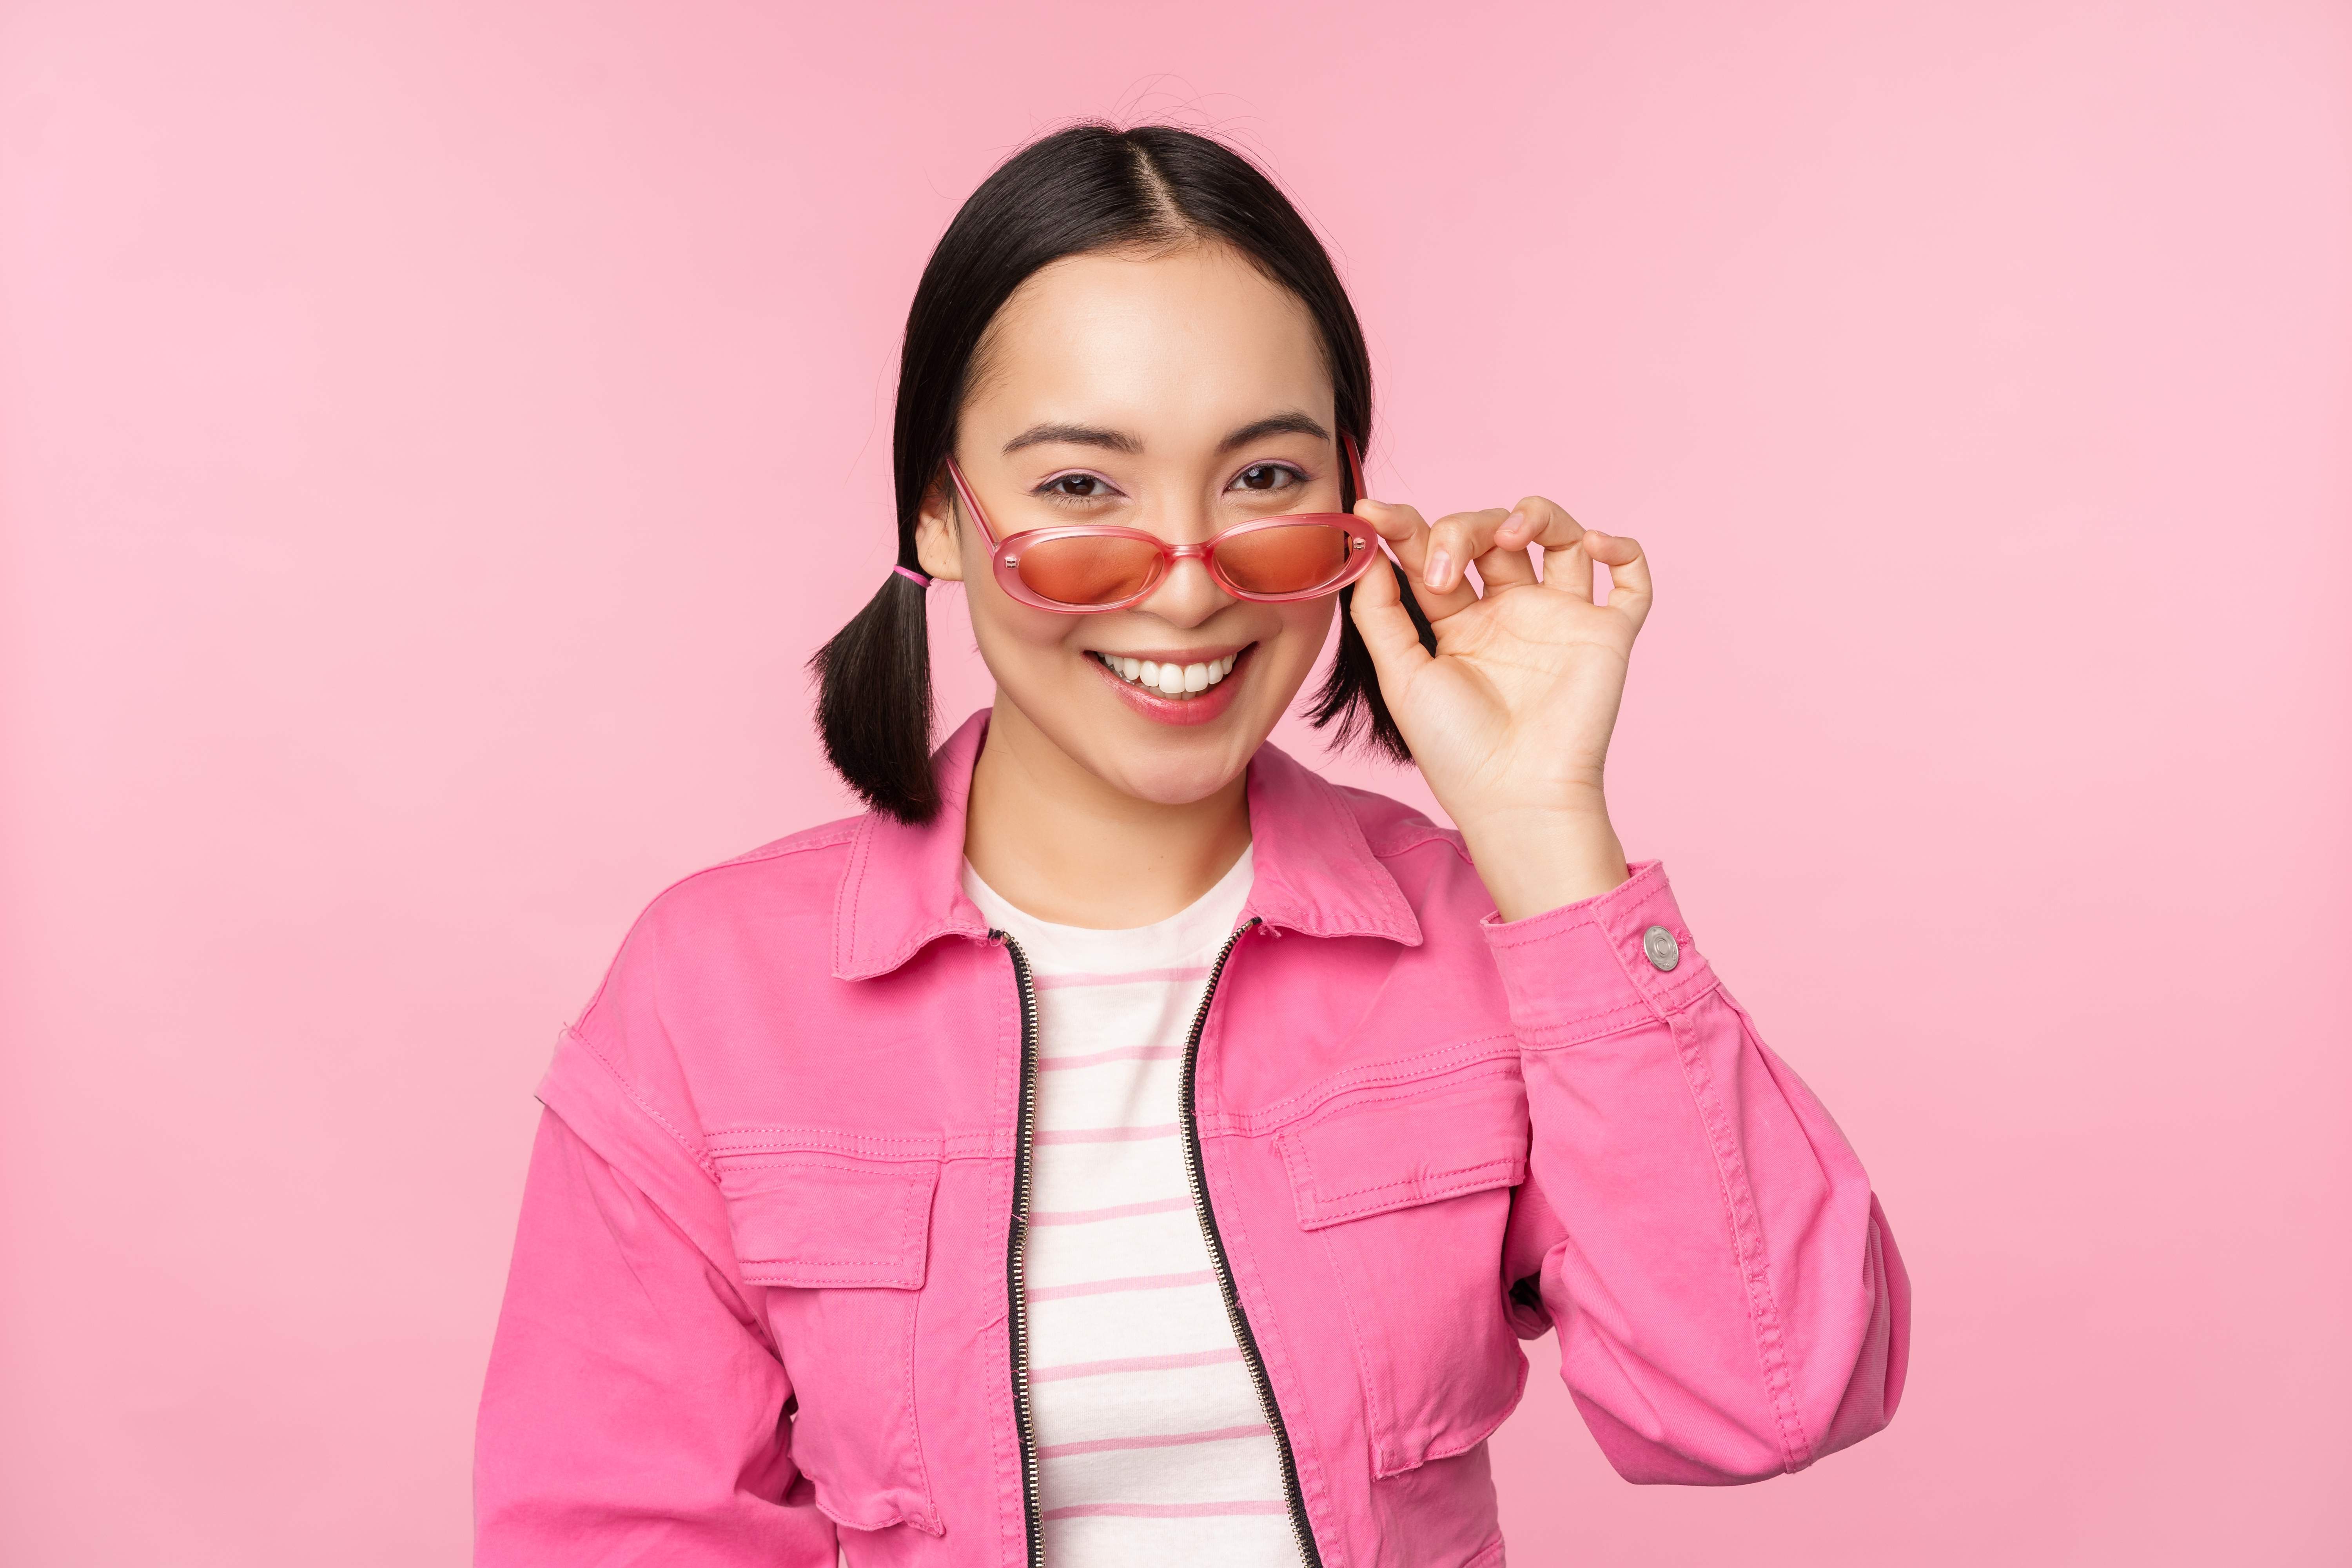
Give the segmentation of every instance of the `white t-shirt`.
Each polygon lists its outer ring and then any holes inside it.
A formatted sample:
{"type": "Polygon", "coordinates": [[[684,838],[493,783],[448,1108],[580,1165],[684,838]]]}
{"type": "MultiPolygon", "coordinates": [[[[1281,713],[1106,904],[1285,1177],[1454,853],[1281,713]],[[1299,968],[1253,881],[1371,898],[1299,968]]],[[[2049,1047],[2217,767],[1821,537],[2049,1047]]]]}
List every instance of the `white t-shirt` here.
{"type": "Polygon", "coordinates": [[[1113,931],[1048,924],[1013,908],[965,865],[964,889],[993,926],[1014,938],[1033,969],[1039,1029],[1030,1227],[1024,1262],[1032,1406],[1045,1560],[1056,1568],[1299,1568],[1274,1437],[1229,1320],[1192,1195],[1180,1135],[1181,1059],[1215,957],[1235,928],[1252,882],[1252,857],[1246,849],[1233,868],[1193,905],[1151,926],[1113,931]]]}

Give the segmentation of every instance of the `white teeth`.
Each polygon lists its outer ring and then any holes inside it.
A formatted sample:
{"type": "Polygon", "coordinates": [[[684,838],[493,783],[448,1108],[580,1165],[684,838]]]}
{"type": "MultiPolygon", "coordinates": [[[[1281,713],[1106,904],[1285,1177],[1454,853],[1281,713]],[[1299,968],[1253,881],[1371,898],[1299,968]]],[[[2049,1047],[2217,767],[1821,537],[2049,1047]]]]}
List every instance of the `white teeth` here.
{"type": "Polygon", "coordinates": [[[1194,695],[1220,682],[1231,673],[1239,657],[1238,651],[1216,660],[1181,665],[1107,654],[1097,655],[1106,667],[1129,680],[1168,696],[1194,695]]]}

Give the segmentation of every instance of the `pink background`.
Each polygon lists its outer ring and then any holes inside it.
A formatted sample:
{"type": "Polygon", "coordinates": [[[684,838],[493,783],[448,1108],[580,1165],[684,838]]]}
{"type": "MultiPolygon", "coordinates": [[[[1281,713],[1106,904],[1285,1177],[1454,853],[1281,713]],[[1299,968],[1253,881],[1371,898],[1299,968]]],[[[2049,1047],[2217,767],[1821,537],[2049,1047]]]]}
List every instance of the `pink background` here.
{"type": "MultiPolygon", "coordinates": [[[[1612,794],[1633,854],[1664,856],[1712,957],[1865,1154],[1917,1284],[1912,1383],[1892,1430],[1799,1478],[1725,1492],[1629,1489],[1607,1470],[1537,1349],[1538,1383],[1496,1451],[1520,1563],[2341,1563],[2352,1551],[2348,686],[2352,686],[2352,13],[2336,4],[1238,5],[128,5],[62,0],[0,16],[0,506],[5,506],[5,1078],[0,1083],[0,1558],[22,1564],[455,1564],[467,1554],[469,1433],[544,1059],[636,910],[673,876],[845,808],[813,746],[800,665],[887,570],[888,413],[896,336],[922,258],[961,198],[1014,144],[1076,114],[1177,115],[1255,149],[1331,237],[1368,325],[1381,382],[1376,490],[1444,510],[1543,490],[1651,547],[1660,581],[1615,755],[1612,794]]],[[[941,633],[950,717],[984,694],[967,639],[941,633]]]]}

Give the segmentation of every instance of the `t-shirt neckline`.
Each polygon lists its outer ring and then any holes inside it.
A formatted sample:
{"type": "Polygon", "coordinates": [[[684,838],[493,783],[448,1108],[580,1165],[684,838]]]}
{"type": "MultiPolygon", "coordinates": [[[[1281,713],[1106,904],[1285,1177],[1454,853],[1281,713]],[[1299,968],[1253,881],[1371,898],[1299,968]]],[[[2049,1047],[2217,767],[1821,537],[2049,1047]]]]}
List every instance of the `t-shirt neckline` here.
{"type": "Polygon", "coordinates": [[[1196,900],[1164,919],[1144,926],[1110,930],[1066,925],[1040,920],[1015,907],[982,879],[967,858],[962,867],[963,889],[992,925],[1013,935],[1034,963],[1055,969],[1130,964],[1138,954],[1152,954],[1167,963],[1221,947],[1237,924],[1253,882],[1253,852],[1246,845],[1232,867],[1196,900]]]}

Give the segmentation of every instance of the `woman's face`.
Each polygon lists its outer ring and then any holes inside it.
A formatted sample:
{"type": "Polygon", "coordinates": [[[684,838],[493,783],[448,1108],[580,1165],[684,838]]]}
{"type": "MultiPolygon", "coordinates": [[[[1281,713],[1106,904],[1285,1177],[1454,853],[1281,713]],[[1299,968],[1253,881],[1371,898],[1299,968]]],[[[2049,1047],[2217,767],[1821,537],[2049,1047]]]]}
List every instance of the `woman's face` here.
{"type": "MultiPolygon", "coordinates": [[[[1000,539],[1025,530],[1082,521],[1143,529],[1173,544],[1204,541],[1234,523],[1277,513],[1341,510],[1333,391],[1313,321],[1301,302],[1225,247],[1202,246],[1155,255],[1097,253],[1063,259],[1035,273],[1007,300],[981,346],[955,458],[1000,539]]],[[[1132,609],[1091,615],[1056,615],[1013,600],[993,578],[987,542],[941,489],[925,507],[918,541],[925,571],[965,583],[978,645],[1004,702],[1077,765],[1124,795],[1160,804],[1189,804],[1209,796],[1238,776],[1304,682],[1326,641],[1337,596],[1278,605],[1239,600],[1221,590],[1197,558],[1177,562],[1150,596],[1132,609]],[[1126,677],[1128,661],[1231,670],[1199,693],[1172,697],[1126,677]]]]}

